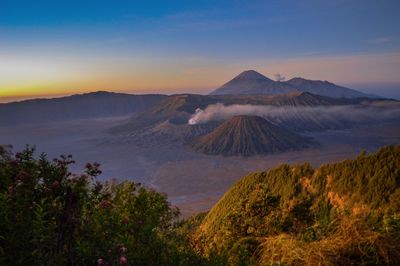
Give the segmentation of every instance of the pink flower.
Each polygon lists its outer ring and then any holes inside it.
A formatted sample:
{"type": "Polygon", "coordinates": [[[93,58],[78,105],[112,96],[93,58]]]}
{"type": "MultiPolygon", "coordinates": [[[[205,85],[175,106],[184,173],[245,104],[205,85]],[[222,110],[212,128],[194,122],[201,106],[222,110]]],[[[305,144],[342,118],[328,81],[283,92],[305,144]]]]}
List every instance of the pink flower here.
{"type": "Polygon", "coordinates": [[[111,205],[110,201],[106,200],[102,200],[99,205],[100,205],[101,210],[102,209],[106,209],[110,207],[111,205]]]}
{"type": "Polygon", "coordinates": [[[59,187],[59,183],[57,180],[53,182],[52,187],[54,189],[58,188],[59,187]]]}
{"type": "Polygon", "coordinates": [[[108,266],[108,264],[104,259],[100,258],[97,260],[97,266],[108,266]]]}
{"type": "Polygon", "coordinates": [[[125,256],[121,256],[119,259],[119,264],[122,265],[127,265],[128,263],[128,261],[126,257],[125,256]]]}
{"type": "Polygon", "coordinates": [[[129,224],[129,218],[128,217],[124,217],[122,220],[122,221],[125,225],[129,224]]]}
{"type": "Polygon", "coordinates": [[[16,176],[15,179],[19,181],[25,182],[25,181],[29,180],[30,176],[31,177],[28,173],[24,171],[20,171],[16,176]]]}

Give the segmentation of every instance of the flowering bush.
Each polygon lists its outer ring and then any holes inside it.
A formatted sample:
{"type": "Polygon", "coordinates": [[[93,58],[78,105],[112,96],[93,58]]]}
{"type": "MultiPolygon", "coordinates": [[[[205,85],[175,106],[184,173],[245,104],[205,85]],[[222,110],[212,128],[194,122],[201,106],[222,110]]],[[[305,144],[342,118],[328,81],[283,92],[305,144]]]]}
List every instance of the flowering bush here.
{"type": "Polygon", "coordinates": [[[23,152],[14,154],[0,146],[0,265],[188,265],[194,262],[202,263],[186,244],[183,238],[177,236],[174,230],[179,212],[168,203],[166,196],[130,181],[119,183],[114,181],[102,183],[95,180],[101,172],[97,163],[87,164],[84,173],[78,175],[70,173],[67,167],[74,162],[71,156],[63,156],[50,162],[43,153],[36,159],[34,148],[27,147],[23,152]]]}

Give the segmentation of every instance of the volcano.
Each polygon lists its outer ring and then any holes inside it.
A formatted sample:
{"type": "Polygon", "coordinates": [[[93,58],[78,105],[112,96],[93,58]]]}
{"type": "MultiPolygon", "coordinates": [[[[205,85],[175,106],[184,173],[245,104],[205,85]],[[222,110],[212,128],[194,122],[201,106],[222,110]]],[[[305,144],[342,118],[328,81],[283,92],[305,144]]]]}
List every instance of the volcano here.
{"type": "Polygon", "coordinates": [[[211,95],[225,95],[227,94],[232,95],[236,94],[243,95],[265,95],[282,94],[296,92],[297,90],[291,86],[286,84],[282,82],[276,82],[257,72],[253,70],[248,70],[241,73],[230,81],[226,83],[219,88],[212,92],[211,95]]]}
{"type": "Polygon", "coordinates": [[[307,92],[318,95],[341,99],[346,98],[377,98],[377,96],[367,94],[331,83],[327,81],[313,80],[309,80],[302,78],[294,78],[287,81],[275,81],[253,70],[248,70],[243,72],[211,93],[211,95],[270,95],[294,93],[307,92]]]}
{"type": "Polygon", "coordinates": [[[223,123],[208,134],[199,137],[193,140],[190,144],[193,149],[199,152],[211,155],[236,156],[250,156],[258,154],[269,154],[292,150],[298,150],[308,147],[310,143],[309,139],[274,125],[261,117],[255,116],[246,116],[242,115],[233,117],[223,123]]]}

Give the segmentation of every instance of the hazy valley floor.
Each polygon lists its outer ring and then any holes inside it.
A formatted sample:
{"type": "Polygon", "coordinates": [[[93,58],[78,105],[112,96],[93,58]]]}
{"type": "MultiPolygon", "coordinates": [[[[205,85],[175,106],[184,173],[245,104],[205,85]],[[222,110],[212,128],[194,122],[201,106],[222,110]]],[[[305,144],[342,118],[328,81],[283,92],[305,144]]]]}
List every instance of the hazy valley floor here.
{"type": "Polygon", "coordinates": [[[116,118],[83,120],[48,124],[0,127],[0,144],[12,144],[15,151],[21,150],[26,144],[35,144],[38,151],[47,153],[50,158],[65,154],[72,154],[79,163],[72,168],[75,172],[83,169],[83,163],[96,161],[102,164],[102,179],[131,179],[145,184],[167,194],[172,203],[179,206],[184,216],[200,211],[208,210],[229,187],[241,177],[250,172],[268,169],[283,163],[295,164],[309,161],[314,167],[324,163],[338,161],[355,156],[362,150],[373,151],[386,144],[400,144],[400,124],[395,122],[385,123],[344,130],[334,130],[307,134],[321,144],[318,148],[294,152],[288,152],[272,155],[248,157],[249,158],[235,157],[209,156],[196,153],[178,143],[137,143],[130,137],[114,137],[105,132],[105,130],[127,118],[116,118]]]}

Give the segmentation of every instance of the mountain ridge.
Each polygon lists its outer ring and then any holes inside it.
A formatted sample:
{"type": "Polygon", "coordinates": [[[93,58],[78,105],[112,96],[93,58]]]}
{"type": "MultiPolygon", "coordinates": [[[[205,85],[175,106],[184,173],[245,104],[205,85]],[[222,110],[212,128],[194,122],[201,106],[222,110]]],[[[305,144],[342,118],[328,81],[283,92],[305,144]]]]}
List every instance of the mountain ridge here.
{"type": "Polygon", "coordinates": [[[45,99],[33,99],[8,103],[4,103],[0,104],[0,124],[4,125],[24,123],[43,123],[78,119],[131,115],[132,113],[140,111],[158,103],[168,96],[159,94],[153,94],[137,95],[111,92],[101,91],[91,93],[79,94],[57,98],[45,99]]]}
{"type": "Polygon", "coordinates": [[[235,94],[281,94],[295,92],[295,90],[290,86],[280,82],[276,82],[261,74],[256,71],[252,70],[246,70],[235,77],[217,89],[210,93],[210,95],[235,94]]]}
{"type": "Polygon", "coordinates": [[[336,98],[359,98],[361,97],[376,98],[376,96],[367,94],[326,81],[316,80],[311,80],[299,77],[293,78],[287,81],[275,81],[254,70],[246,70],[241,73],[220,87],[210,93],[210,95],[239,94],[261,95],[266,94],[270,95],[291,93],[298,92],[309,92],[314,94],[336,98]]]}

